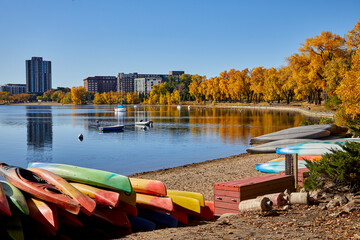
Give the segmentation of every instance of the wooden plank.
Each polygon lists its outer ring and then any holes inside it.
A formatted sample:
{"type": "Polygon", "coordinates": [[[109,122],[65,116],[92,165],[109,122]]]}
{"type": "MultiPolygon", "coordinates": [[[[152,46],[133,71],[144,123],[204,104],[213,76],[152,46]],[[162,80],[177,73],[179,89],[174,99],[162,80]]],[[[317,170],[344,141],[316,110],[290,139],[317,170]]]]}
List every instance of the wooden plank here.
{"type": "Polygon", "coordinates": [[[213,188],[234,191],[238,191],[237,188],[242,187],[251,186],[257,184],[261,184],[261,183],[274,180],[275,181],[279,179],[285,179],[289,177],[287,176],[275,174],[267,174],[261,176],[249,178],[233,181],[228,182],[224,183],[218,183],[214,184],[213,188]]]}
{"type": "Polygon", "coordinates": [[[298,183],[298,154],[296,153],[294,153],[292,157],[293,161],[293,170],[292,174],[294,177],[294,183],[295,185],[294,186],[296,190],[298,183]]]}
{"type": "Polygon", "coordinates": [[[219,189],[215,189],[213,190],[214,192],[214,196],[223,196],[234,197],[238,197],[240,196],[240,192],[238,191],[231,191],[219,189]]]}
{"type": "Polygon", "coordinates": [[[214,211],[214,215],[217,216],[221,216],[222,214],[229,213],[237,213],[239,212],[238,208],[237,210],[233,209],[219,208],[215,208],[214,211]]]}
{"type": "Polygon", "coordinates": [[[230,203],[239,204],[240,200],[240,197],[239,196],[235,197],[221,196],[215,196],[214,201],[221,202],[226,202],[230,203]]]}
{"type": "Polygon", "coordinates": [[[230,203],[218,201],[214,201],[214,208],[217,209],[215,208],[220,208],[235,209],[235,210],[238,209],[239,204],[230,203]]]}

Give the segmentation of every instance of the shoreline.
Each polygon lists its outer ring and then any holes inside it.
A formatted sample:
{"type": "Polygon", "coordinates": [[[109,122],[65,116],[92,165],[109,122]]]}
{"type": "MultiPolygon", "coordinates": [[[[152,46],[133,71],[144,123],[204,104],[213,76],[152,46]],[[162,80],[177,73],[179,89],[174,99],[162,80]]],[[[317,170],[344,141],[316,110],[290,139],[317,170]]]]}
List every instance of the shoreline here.
{"type": "MultiPolygon", "coordinates": [[[[214,104],[216,105],[208,104],[195,104],[193,102],[179,105],[186,106],[196,107],[215,108],[227,108],[250,109],[257,109],[277,111],[292,111],[299,112],[305,115],[317,117],[321,117],[334,118],[336,112],[330,111],[322,111],[307,109],[298,104],[297,105],[293,105],[275,104],[266,106],[266,105],[245,104],[243,105],[239,103],[237,104],[214,104]]],[[[25,103],[5,104],[1,104],[5,106],[5,105],[36,106],[50,106],[55,105],[53,106],[66,105],[73,106],[76,104],[66,104],[51,102],[36,102],[32,103],[25,103]]],[[[176,105],[158,105],[136,104],[129,104],[129,106],[137,105],[146,106],[178,106],[176,105]]],[[[111,105],[106,104],[98,106],[115,106],[116,104],[111,105]]],[[[95,105],[93,104],[85,104],[88,105],[95,105]]]]}

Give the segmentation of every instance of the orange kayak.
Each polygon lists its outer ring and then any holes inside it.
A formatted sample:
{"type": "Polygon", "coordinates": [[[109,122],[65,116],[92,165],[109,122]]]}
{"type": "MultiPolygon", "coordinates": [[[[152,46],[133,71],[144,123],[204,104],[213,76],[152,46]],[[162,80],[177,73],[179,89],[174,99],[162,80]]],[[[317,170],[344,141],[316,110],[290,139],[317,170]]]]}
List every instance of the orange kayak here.
{"type": "Polygon", "coordinates": [[[134,178],[129,178],[130,181],[134,191],[138,193],[143,193],[153,195],[161,196],[165,196],[167,195],[167,191],[165,186],[163,182],[155,180],[142,179],[134,178]]]}
{"type": "Polygon", "coordinates": [[[59,225],[58,224],[58,215],[56,207],[55,207],[50,204],[48,204],[43,201],[30,197],[26,196],[26,200],[29,208],[29,216],[37,221],[50,228],[54,230],[58,230],[59,225]]]}
{"type": "Polygon", "coordinates": [[[117,206],[119,202],[120,194],[116,192],[112,191],[105,190],[88,185],[80,183],[70,182],[71,185],[77,189],[82,193],[94,200],[95,200],[96,204],[99,205],[110,206],[115,207],[117,206]]]}
{"type": "Polygon", "coordinates": [[[40,176],[33,172],[19,167],[14,167],[0,162],[0,175],[7,181],[12,184],[16,187],[23,191],[28,193],[40,199],[54,204],[59,207],[64,209],[74,214],[78,214],[80,210],[80,204],[69,196],[60,191],[61,190],[45,181],[40,176]]]}
{"type": "Polygon", "coordinates": [[[138,193],[136,195],[136,203],[146,208],[154,209],[162,209],[170,212],[174,210],[174,205],[171,198],[167,197],[161,197],[150,195],[138,193]]]}
{"type": "Polygon", "coordinates": [[[78,202],[81,206],[81,210],[87,215],[91,215],[95,209],[96,205],[96,202],[87,196],[82,193],[64,179],[53,173],[47,170],[39,168],[29,168],[28,170],[32,171],[38,175],[48,183],[55,186],[57,188],[62,192],[67,195],[71,197],[78,202]]]}
{"type": "Polygon", "coordinates": [[[179,222],[186,225],[188,224],[188,217],[186,213],[184,212],[178,211],[174,211],[169,214],[178,220],[178,222],[179,222]]]}
{"type": "MultiPolygon", "coordinates": [[[[320,160],[322,157],[322,155],[304,155],[302,156],[298,156],[298,160],[302,160],[315,161],[320,161],[320,160]]],[[[285,157],[281,157],[279,158],[278,158],[268,161],[269,162],[284,161],[285,159],[285,157]]]]}
{"type": "Polygon", "coordinates": [[[9,206],[7,198],[4,190],[2,184],[0,184],[0,215],[9,216],[13,215],[11,213],[10,206],[9,206]]]}
{"type": "Polygon", "coordinates": [[[116,207],[118,208],[125,212],[128,215],[133,216],[137,216],[137,207],[124,202],[119,202],[118,206],[116,207]]]}

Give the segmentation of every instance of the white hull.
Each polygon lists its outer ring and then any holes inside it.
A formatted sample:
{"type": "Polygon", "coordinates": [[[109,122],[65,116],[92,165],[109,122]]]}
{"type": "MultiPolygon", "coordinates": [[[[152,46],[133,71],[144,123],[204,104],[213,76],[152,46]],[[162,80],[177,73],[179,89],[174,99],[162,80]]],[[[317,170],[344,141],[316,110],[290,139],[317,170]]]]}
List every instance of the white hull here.
{"type": "Polygon", "coordinates": [[[117,112],[126,112],[126,107],[122,107],[124,108],[114,108],[114,111],[117,112]]]}

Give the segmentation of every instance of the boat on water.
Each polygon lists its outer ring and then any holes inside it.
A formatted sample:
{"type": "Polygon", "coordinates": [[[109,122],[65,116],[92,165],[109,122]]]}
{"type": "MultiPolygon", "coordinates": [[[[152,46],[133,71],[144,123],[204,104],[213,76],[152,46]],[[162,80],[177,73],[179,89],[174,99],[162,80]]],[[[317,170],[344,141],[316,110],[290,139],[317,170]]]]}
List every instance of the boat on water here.
{"type": "Polygon", "coordinates": [[[115,108],[114,109],[115,112],[126,112],[126,107],[123,105],[121,104],[119,105],[115,108]]]}
{"type": "Polygon", "coordinates": [[[102,132],[118,131],[122,131],[124,129],[124,125],[113,125],[111,126],[107,126],[99,127],[99,131],[102,132]]]}
{"type": "Polygon", "coordinates": [[[149,120],[150,121],[145,121],[142,120],[135,122],[135,125],[142,125],[149,126],[153,124],[153,122],[149,120]]]}

